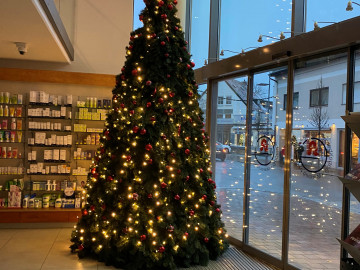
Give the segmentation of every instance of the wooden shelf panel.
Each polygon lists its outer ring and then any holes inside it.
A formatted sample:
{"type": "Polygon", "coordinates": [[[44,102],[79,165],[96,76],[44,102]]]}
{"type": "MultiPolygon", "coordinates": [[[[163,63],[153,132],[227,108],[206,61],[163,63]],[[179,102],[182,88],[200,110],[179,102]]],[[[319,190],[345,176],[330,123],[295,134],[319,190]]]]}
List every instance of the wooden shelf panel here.
{"type": "Polygon", "coordinates": [[[66,209],[61,208],[61,209],[56,208],[38,209],[30,209],[2,208],[0,211],[0,223],[36,223],[67,222],[77,222],[77,217],[81,215],[81,209],[66,209]]]}

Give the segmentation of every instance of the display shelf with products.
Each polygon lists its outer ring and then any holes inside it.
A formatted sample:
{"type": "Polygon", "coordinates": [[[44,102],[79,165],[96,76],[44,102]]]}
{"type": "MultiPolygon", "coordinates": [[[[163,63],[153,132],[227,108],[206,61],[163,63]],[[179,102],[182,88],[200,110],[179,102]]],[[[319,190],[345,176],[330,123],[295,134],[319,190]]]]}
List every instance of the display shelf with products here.
{"type": "MultiPolygon", "coordinates": [[[[342,246],[353,258],[350,265],[344,262],[346,261],[342,261],[342,269],[360,269],[360,224],[343,240],[337,239],[342,246]]],[[[360,162],[352,167],[349,173],[344,177],[338,177],[343,184],[358,201],[360,201],[360,162]]],[[[360,112],[353,112],[348,115],[342,117],[348,127],[355,133],[357,137],[360,137],[360,112]]]]}

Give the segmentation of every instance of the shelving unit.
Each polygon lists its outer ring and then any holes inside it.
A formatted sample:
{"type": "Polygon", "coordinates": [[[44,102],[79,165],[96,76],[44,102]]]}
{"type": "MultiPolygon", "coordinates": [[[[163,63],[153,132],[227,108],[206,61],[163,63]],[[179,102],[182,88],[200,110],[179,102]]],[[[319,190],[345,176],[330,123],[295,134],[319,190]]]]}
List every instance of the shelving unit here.
{"type": "MultiPolygon", "coordinates": [[[[6,181],[16,179],[23,179],[25,188],[22,189],[22,196],[31,194],[54,193],[58,194],[64,191],[56,190],[34,190],[32,183],[45,183],[49,180],[59,183],[65,182],[70,183],[76,182],[79,187],[86,181],[90,166],[94,157],[99,141],[100,135],[94,135],[102,132],[108,108],[98,107],[98,103],[87,106],[81,106],[82,102],[86,104],[86,97],[74,97],[72,104],[61,105],[59,104],[30,102],[30,96],[25,96],[23,104],[16,104],[0,103],[0,105],[11,107],[21,107],[21,116],[17,117],[5,116],[0,116],[0,125],[2,125],[2,119],[7,119],[9,129],[5,130],[11,132],[16,132],[20,131],[21,138],[16,137],[16,142],[10,142],[0,141],[0,147],[17,147],[21,157],[15,158],[2,158],[0,153],[0,169],[3,164],[7,166],[21,167],[23,173],[19,174],[11,173],[5,174],[0,170],[0,187],[0,199],[6,197],[8,191],[5,191],[6,181]],[[61,136],[73,135],[70,145],[58,145],[46,143],[29,143],[29,138],[35,138],[35,133],[45,133],[48,140],[52,135],[61,136]],[[27,169],[41,162],[44,167],[49,166],[66,166],[70,167],[70,173],[30,173],[27,169]],[[45,150],[62,149],[66,151],[66,156],[65,160],[47,160],[44,156],[45,150]],[[12,117],[21,121],[22,126],[21,130],[12,130],[10,127],[12,117]],[[74,153],[79,148],[88,155],[80,159],[74,159],[74,153]],[[80,109],[84,111],[85,107],[88,110],[90,119],[81,119],[85,117],[78,117],[80,109]],[[86,124],[85,132],[81,131],[76,132],[74,128],[75,124],[86,124]],[[89,135],[91,140],[95,138],[96,144],[82,144],[89,135]],[[35,160],[28,160],[29,154],[33,151],[37,152],[35,160]],[[34,115],[33,112],[41,113],[46,110],[46,116],[34,115]],[[29,109],[33,109],[30,116],[29,109]],[[54,126],[61,123],[61,126],[54,126]],[[61,117],[58,117],[60,111],[61,117]],[[56,114],[56,117],[51,116],[56,114]]],[[[0,223],[13,219],[10,216],[18,217],[25,213],[21,220],[30,220],[28,214],[38,211],[41,222],[51,219],[47,213],[66,211],[73,212],[68,209],[13,209],[1,208],[0,204],[0,211],[6,211],[7,218],[0,220],[0,223]]],[[[79,215],[79,209],[72,209],[75,214],[79,215]]],[[[106,102],[110,107],[110,99],[106,97],[106,102]]],[[[29,222],[29,221],[14,220],[11,222],[29,222]]]]}
{"type": "MultiPolygon", "coordinates": [[[[342,118],[345,122],[348,127],[360,138],[360,113],[354,113],[349,115],[343,116],[341,116],[342,118]]],[[[353,195],[359,202],[360,200],[360,181],[347,179],[342,177],[339,177],[339,179],[343,184],[353,195]]],[[[355,268],[346,268],[346,267],[343,269],[359,269],[360,265],[360,250],[356,247],[342,240],[338,239],[337,239],[342,246],[353,258],[358,264],[353,267],[357,267],[355,268]]]]}

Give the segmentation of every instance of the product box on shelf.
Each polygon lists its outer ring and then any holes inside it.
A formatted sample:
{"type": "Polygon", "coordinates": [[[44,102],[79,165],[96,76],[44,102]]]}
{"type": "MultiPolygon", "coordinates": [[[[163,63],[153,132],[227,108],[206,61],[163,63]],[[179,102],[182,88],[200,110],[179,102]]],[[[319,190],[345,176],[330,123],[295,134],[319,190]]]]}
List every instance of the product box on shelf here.
{"type": "Polygon", "coordinates": [[[8,193],[8,208],[21,208],[21,191],[19,187],[15,185],[11,185],[10,187],[10,191],[8,193]]]}

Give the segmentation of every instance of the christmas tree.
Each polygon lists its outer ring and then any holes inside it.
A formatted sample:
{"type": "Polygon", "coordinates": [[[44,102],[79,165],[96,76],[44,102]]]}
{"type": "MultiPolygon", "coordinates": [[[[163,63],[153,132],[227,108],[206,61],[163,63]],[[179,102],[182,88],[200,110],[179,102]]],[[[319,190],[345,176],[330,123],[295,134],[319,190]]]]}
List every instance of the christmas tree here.
{"type": "Polygon", "coordinates": [[[203,128],[203,118],[198,102],[197,86],[194,80],[193,64],[190,60],[179,19],[175,17],[177,0],[145,0],[146,7],[139,16],[144,25],[131,33],[129,44],[127,48],[125,64],[117,78],[116,85],[113,91],[112,109],[108,114],[98,151],[85,188],[86,205],[82,210],[82,214],[72,234],[72,251],[78,252],[79,257],[93,257],[110,265],[126,269],[173,269],[180,266],[187,267],[194,264],[207,265],[209,259],[215,259],[225,251],[228,245],[223,224],[220,219],[221,211],[216,199],[215,190],[216,186],[212,178],[207,144],[208,138],[203,128]]]}

